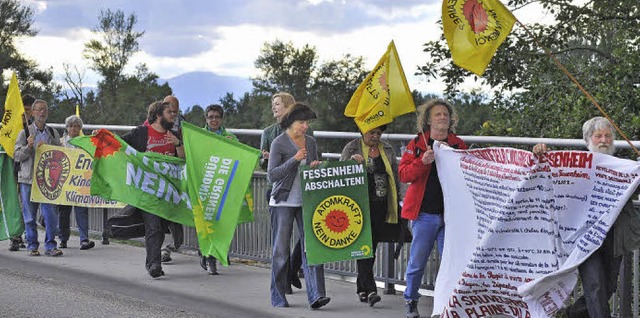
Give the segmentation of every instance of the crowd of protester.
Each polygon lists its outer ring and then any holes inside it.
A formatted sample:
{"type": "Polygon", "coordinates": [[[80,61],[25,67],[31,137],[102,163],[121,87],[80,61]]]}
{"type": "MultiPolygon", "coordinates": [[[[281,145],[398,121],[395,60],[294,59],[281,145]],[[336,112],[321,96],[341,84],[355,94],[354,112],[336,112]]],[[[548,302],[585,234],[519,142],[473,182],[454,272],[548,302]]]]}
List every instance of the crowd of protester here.
{"type": "MultiPolygon", "coordinates": [[[[393,146],[380,139],[388,125],[376,126],[345,145],[340,160],[352,160],[364,166],[367,177],[373,257],[357,261],[356,299],[371,306],[381,301],[374,276],[375,252],[379,243],[403,241],[406,221],[410,222],[410,248],[406,272],[405,313],[407,318],[421,317],[418,311],[419,292],[428,258],[435,247],[441,255],[445,239],[445,205],[433,148],[434,142],[438,141],[457,149],[467,149],[467,145],[454,133],[457,120],[453,105],[443,99],[433,99],[418,108],[416,136],[408,143],[398,162],[393,146]],[[400,183],[410,184],[403,195],[400,190],[400,183]]],[[[269,206],[272,246],[270,296],[271,305],[275,307],[290,307],[286,295],[292,293],[292,287],[302,288],[301,276],[305,283],[309,308],[318,309],[328,304],[323,265],[308,265],[305,250],[302,211],[302,192],[299,170],[301,166],[316,167],[321,163],[315,140],[310,132],[310,123],[318,116],[309,105],[296,101],[290,94],[282,92],[272,95],[271,108],[275,122],[262,132],[260,166],[267,171],[268,185],[265,195],[269,206]]],[[[25,109],[23,129],[18,135],[15,147],[15,167],[25,228],[24,236],[11,237],[10,252],[25,248],[29,256],[40,256],[38,223],[44,227],[44,255],[59,257],[64,254],[62,249],[71,248],[70,235],[70,213],[75,213],[80,250],[90,250],[96,246],[89,236],[89,216],[87,207],[38,203],[30,200],[35,151],[40,144],[73,147],[68,140],[81,135],[84,123],[79,116],[71,115],[65,121],[66,133],[60,138],[58,131],[47,124],[48,107],[45,101],[26,95],[22,98],[25,109]]],[[[629,250],[618,252],[616,236],[625,236],[614,229],[609,232],[601,248],[590,256],[579,268],[585,294],[562,312],[569,317],[611,317],[608,299],[615,291],[622,256],[629,250]]],[[[184,158],[179,101],[175,96],[167,96],[164,100],[155,102],[148,106],[147,120],[123,136],[123,140],[140,152],[153,152],[184,158]]],[[[184,240],[183,226],[162,218],[151,211],[140,211],[144,222],[145,267],[151,277],[156,278],[166,275],[161,264],[172,261],[171,253],[179,251],[184,240]]],[[[607,119],[598,116],[584,123],[583,135],[590,151],[614,155],[615,129],[607,119]]],[[[225,109],[214,103],[205,108],[205,130],[236,141],[237,137],[226,130],[223,124],[225,109]]],[[[200,265],[208,274],[217,275],[216,259],[212,256],[201,256],[200,265]]],[[[546,145],[540,144],[532,149],[538,157],[547,151],[546,145]]],[[[640,222],[637,218],[627,218],[625,222],[640,222]]]]}

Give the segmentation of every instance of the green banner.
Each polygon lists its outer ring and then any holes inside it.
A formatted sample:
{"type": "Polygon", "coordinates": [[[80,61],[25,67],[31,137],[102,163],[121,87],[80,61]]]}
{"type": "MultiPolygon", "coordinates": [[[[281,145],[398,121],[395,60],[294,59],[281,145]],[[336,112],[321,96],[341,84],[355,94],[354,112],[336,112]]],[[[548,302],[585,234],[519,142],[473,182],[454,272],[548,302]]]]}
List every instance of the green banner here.
{"type": "Polygon", "coordinates": [[[304,226],[307,261],[311,265],[337,261],[367,258],[372,257],[372,240],[370,223],[367,178],[363,165],[351,160],[343,162],[325,162],[315,168],[301,167],[300,173],[303,192],[302,197],[304,226]]]}
{"type": "Polygon", "coordinates": [[[70,142],[94,155],[93,172],[91,183],[91,195],[97,195],[104,198],[129,204],[148,212],[187,226],[195,226],[192,211],[192,204],[188,194],[185,176],[185,160],[152,152],[139,152],[130,146],[116,135],[102,128],[94,136],[82,136],[74,138],[70,142]]]}
{"type": "Polygon", "coordinates": [[[251,211],[253,199],[249,187],[254,168],[261,154],[259,150],[207,131],[183,121],[182,126],[185,149],[188,186],[190,197],[193,204],[193,214],[201,253],[206,256],[213,256],[224,265],[228,266],[227,257],[229,248],[239,221],[248,221],[252,219],[251,211]]]}
{"type": "Polygon", "coordinates": [[[0,240],[6,240],[14,236],[22,234],[24,231],[24,223],[22,217],[21,209],[18,196],[16,179],[15,181],[14,176],[13,161],[3,150],[0,146],[0,232],[0,240]]]}

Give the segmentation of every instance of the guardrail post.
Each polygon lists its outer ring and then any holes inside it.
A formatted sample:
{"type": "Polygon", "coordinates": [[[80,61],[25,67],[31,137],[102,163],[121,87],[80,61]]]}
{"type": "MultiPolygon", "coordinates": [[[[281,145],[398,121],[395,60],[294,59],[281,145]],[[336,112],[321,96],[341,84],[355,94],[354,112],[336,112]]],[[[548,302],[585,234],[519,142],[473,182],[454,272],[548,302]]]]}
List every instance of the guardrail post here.
{"type": "Polygon", "coordinates": [[[633,251],[632,262],[633,284],[633,316],[638,317],[640,313],[639,310],[640,306],[639,297],[640,299],[639,277],[640,273],[639,272],[639,263],[640,261],[639,252],[637,249],[633,251]]]}
{"type": "Polygon", "coordinates": [[[633,276],[632,269],[632,253],[628,253],[623,256],[621,267],[620,280],[620,288],[619,317],[622,318],[633,317],[631,312],[632,294],[632,280],[633,276]]]}
{"type": "Polygon", "coordinates": [[[395,249],[395,243],[390,242],[385,244],[385,248],[383,250],[383,274],[385,278],[385,287],[383,293],[389,295],[396,294],[395,284],[389,282],[390,278],[395,277],[395,265],[393,252],[395,249]]]}
{"type": "Polygon", "coordinates": [[[107,230],[108,210],[107,208],[103,208],[102,211],[102,244],[105,245],[109,245],[109,239],[107,230]]]}

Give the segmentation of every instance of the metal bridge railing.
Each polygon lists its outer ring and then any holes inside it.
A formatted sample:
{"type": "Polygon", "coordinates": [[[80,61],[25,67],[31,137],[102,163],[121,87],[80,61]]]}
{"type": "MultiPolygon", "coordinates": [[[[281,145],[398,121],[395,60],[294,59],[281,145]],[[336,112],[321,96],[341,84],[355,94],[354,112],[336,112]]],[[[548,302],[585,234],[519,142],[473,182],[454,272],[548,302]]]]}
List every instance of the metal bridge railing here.
{"type": "MultiPolygon", "coordinates": [[[[255,171],[252,179],[254,200],[254,222],[239,225],[230,249],[231,256],[243,259],[269,263],[271,254],[271,228],[267,202],[265,198],[266,180],[266,172],[255,171]]],[[[611,300],[614,317],[640,317],[640,254],[637,250],[625,257],[620,276],[620,288],[611,300]]],[[[406,244],[397,260],[393,258],[394,243],[381,243],[377,250],[374,276],[384,287],[385,293],[395,293],[396,285],[406,285],[404,280],[410,244],[406,244]]],[[[469,145],[480,145],[484,147],[494,145],[506,145],[531,146],[541,143],[561,148],[585,148],[585,142],[580,139],[564,139],[486,136],[459,136],[469,145]]],[[[435,247],[425,270],[422,287],[426,290],[433,290],[440,261],[435,247]]],[[[90,231],[102,233],[107,218],[118,211],[111,209],[90,209],[90,231]]],[[[356,261],[343,261],[325,264],[325,271],[347,277],[355,277],[357,273],[356,261]]],[[[314,135],[320,144],[323,139],[343,139],[348,140],[360,137],[358,133],[321,131],[314,131],[314,135]]],[[[189,248],[197,248],[197,237],[194,228],[185,227],[185,238],[184,245],[189,248]]],[[[392,142],[406,143],[416,136],[409,134],[383,134],[382,139],[392,142]]],[[[94,129],[103,128],[115,131],[129,131],[135,126],[84,125],[85,130],[90,131],[94,129]]],[[[263,130],[253,129],[227,129],[238,136],[260,136],[263,130]]],[[[623,141],[614,141],[617,149],[630,149],[629,145],[623,141]]],[[[323,153],[322,157],[330,160],[339,158],[339,153],[323,153]]],[[[54,128],[64,129],[64,124],[51,124],[54,128]]],[[[579,296],[582,288],[578,287],[574,293],[574,298],[579,296]]],[[[633,141],[633,145],[640,148],[640,141],[633,141]]],[[[633,201],[637,210],[640,206],[639,202],[633,201]]]]}

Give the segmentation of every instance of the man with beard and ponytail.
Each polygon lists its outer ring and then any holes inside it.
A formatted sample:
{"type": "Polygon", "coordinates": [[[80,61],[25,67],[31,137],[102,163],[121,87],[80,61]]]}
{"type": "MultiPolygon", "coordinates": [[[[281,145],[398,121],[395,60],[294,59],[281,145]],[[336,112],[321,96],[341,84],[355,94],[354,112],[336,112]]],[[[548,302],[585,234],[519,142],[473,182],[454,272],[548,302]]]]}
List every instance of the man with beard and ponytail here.
{"type": "MultiPolygon", "coordinates": [[[[123,136],[123,140],[140,152],[155,152],[170,156],[176,156],[184,158],[184,149],[181,141],[171,132],[177,113],[171,106],[170,102],[162,102],[158,101],[151,104],[148,109],[148,125],[142,125],[135,128],[127,134],[123,136]]],[[[154,214],[142,211],[145,229],[145,237],[146,259],[145,266],[150,276],[156,278],[164,275],[161,264],[161,251],[164,240],[165,230],[169,221],[166,220],[161,217],[154,214]]]]}
{"type": "MultiPolygon", "coordinates": [[[[609,300],[616,290],[622,257],[640,246],[640,236],[636,235],[640,232],[640,219],[633,205],[633,195],[623,208],[615,222],[607,234],[601,246],[588,257],[578,268],[584,294],[568,307],[561,310],[566,317],[611,317],[611,310],[609,306],[609,300]]],[[[609,155],[614,155],[616,149],[614,144],[615,134],[615,129],[609,120],[603,117],[595,117],[583,123],[583,136],[589,151],[609,155]]],[[[544,144],[536,144],[533,149],[533,153],[538,156],[544,154],[548,147],[544,144]]]]}

